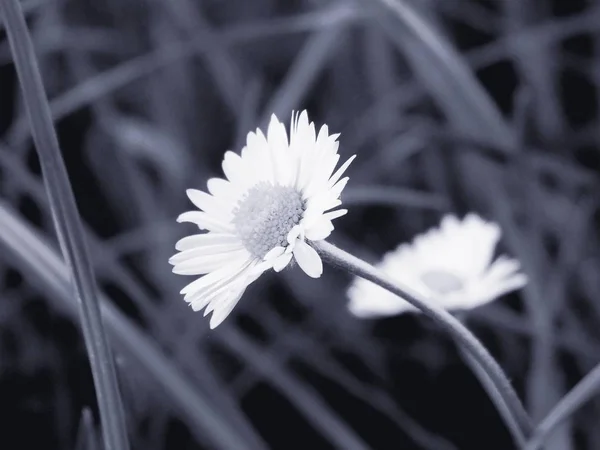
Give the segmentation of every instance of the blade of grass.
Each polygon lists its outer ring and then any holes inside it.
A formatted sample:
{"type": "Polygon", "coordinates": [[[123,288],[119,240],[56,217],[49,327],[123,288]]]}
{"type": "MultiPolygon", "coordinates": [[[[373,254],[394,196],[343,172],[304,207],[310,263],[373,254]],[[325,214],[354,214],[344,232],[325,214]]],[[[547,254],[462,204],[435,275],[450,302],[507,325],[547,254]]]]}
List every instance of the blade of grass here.
{"type": "Polygon", "coordinates": [[[92,412],[89,407],[85,407],[82,409],[75,446],[75,450],[99,450],[98,442],[99,442],[94,423],[92,412]]]}
{"type": "MultiPolygon", "coordinates": [[[[555,140],[563,133],[565,124],[557,91],[557,84],[556,69],[559,65],[560,53],[557,48],[558,42],[545,43],[531,38],[524,37],[523,39],[508,41],[514,58],[522,79],[532,91],[535,104],[535,118],[539,130],[548,142],[555,140]]],[[[510,0],[502,3],[505,13],[506,36],[510,36],[520,31],[529,28],[531,22],[544,12],[545,8],[538,3],[530,0],[510,0]]]]}
{"type": "Polygon", "coordinates": [[[261,121],[263,130],[267,128],[271,115],[274,114],[278,117],[290,117],[292,109],[298,109],[302,99],[328,61],[330,53],[337,47],[346,27],[341,23],[329,28],[316,32],[309,38],[289,69],[283,82],[273,95],[265,108],[261,121]]]}
{"type": "MultiPolygon", "coordinates": [[[[84,27],[72,27],[61,30],[60,32],[44,30],[33,37],[36,54],[40,57],[50,53],[69,49],[113,56],[126,55],[128,49],[123,46],[122,38],[113,31],[100,28],[84,27]]],[[[0,46],[0,66],[7,64],[12,63],[12,59],[10,49],[8,43],[2,43],[0,46]]]]}
{"type": "Polygon", "coordinates": [[[544,441],[556,427],[569,417],[586,403],[592,399],[600,390],[600,363],[595,368],[584,377],[572,390],[567,393],[540,423],[535,429],[533,436],[526,447],[526,450],[538,450],[543,445],[544,441]]]}
{"type": "Polygon", "coordinates": [[[239,107],[239,100],[245,87],[243,81],[242,70],[237,61],[230,53],[227,43],[222,36],[212,30],[210,25],[202,13],[200,3],[187,0],[172,0],[163,4],[167,11],[182,28],[186,30],[189,35],[198,37],[200,53],[204,60],[217,88],[220,92],[226,105],[232,113],[234,117],[238,115],[239,107]]]}
{"type": "Polygon", "coordinates": [[[322,434],[328,438],[335,448],[349,449],[369,449],[368,445],[333,412],[312,390],[308,385],[302,382],[277,363],[277,361],[261,350],[237,330],[227,327],[218,334],[222,337],[220,343],[241,358],[275,386],[282,390],[287,398],[300,410],[316,429],[320,430],[322,434]]]}
{"type": "Polygon", "coordinates": [[[446,200],[438,194],[418,191],[406,188],[401,188],[386,186],[354,186],[345,191],[343,197],[344,204],[356,206],[359,205],[381,205],[392,206],[413,207],[443,211],[447,210],[449,206],[446,200]]]}
{"type": "MultiPolygon", "coordinates": [[[[95,268],[99,276],[105,276],[115,283],[128,295],[143,314],[144,321],[149,323],[153,330],[164,330],[166,326],[164,319],[165,313],[149,300],[150,293],[133,277],[119,259],[126,254],[129,245],[137,245],[131,252],[142,251],[144,245],[156,238],[156,232],[155,227],[150,229],[148,233],[143,233],[138,229],[130,234],[125,233],[110,241],[100,241],[91,230],[86,228],[86,236],[91,246],[95,268]],[[141,235],[143,242],[139,241],[141,235]]],[[[230,420],[236,422],[236,428],[242,440],[252,444],[254,448],[264,448],[262,440],[247,422],[223,387],[218,385],[208,367],[199,363],[189,369],[197,375],[202,386],[207,387],[219,408],[230,420]]],[[[7,173],[17,178],[21,188],[28,192],[32,197],[42,208],[47,207],[43,187],[32,175],[21,166],[8,150],[0,145],[0,165],[7,168],[7,173]]],[[[173,230],[174,217],[169,223],[169,227],[161,223],[163,230],[162,236],[173,230]]],[[[170,381],[166,379],[158,382],[164,385],[170,381]]],[[[194,409],[184,406],[183,411],[189,411],[194,409]]],[[[198,427],[192,420],[191,426],[198,427]]],[[[181,379],[172,382],[182,383],[181,379]]]]}
{"type": "MultiPolygon", "coordinates": [[[[270,334],[280,336],[269,349],[269,353],[278,354],[280,360],[288,361],[294,357],[300,358],[315,371],[341,386],[349,393],[388,417],[392,421],[418,444],[424,448],[434,450],[451,450],[456,449],[452,444],[433,432],[426,429],[391,400],[385,390],[360,383],[337,363],[319,339],[312,339],[303,331],[298,331],[284,323],[264,302],[257,306],[257,313],[262,318],[262,325],[268,329],[270,334]]],[[[242,373],[237,377],[235,387],[237,392],[243,394],[253,381],[250,374],[242,373]]]]}
{"type": "MultiPolygon", "coordinates": [[[[188,426],[191,433],[196,436],[199,442],[211,442],[218,448],[250,449],[263,447],[254,445],[245,437],[240,435],[237,428],[231,426],[226,418],[219,415],[218,409],[205,400],[193,385],[181,374],[158,348],[142,331],[127,318],[105,297],[100,294],[101,310],[111,337],[121,353],[142,366],[144,371],[151,376],[165,393],[165,397],[188,426]]],[[[46,242],[15,214],[9,206],[0,201],[0,226],[3,231],[0,235],[0,242],[6,251],[0,253],[3,256],[15,256],[9,260],[22,269],[23,273],[35,275],[29,280],[41,289],[61,312],[73,318],[77,316],[77,306],[71,294],[68,269],[56,253],[46,242]]]]}
{"type": "MultiPolygon", "coordinates": [[[[288,379],[290,377],[284,369],[280,369],[272,375],[268,375],[269,379],[274,379],[273,384],[279,386],[283,392],[293,403],[297,403],[299,409],[305,411],[308,418],[311,418],[313,414],[317,418],[325,417],[325,423],[332,422],[336,423],[337,418],[334,413],[329,410],[324,404],[318,400],[311,400],[307,402],[297,400],[294,393],[286,391],[286,388],[296,386],[299,382],[293,379],[288,379]],[[317,409],[312,410],[311,406],[317,409]]],[[[150,366],[150,371],[158,374],[157,378],[160,384],[169,388],[183,386],[182,390],[185,391],[185,385],[189,383],[180,379],[173,379],[173,376],[164,375],[163,377],[160,377],[165,371],[163,367],[158,367],[154,372],[150,366]]],[[[197,406],[187,404],[183,399],[189,398],[193,401],[200,402],[200,400],[195,398],[192,393],[182,394],[177,389],[174,394],[170,389],[166,390],[175,397],[175,401],[184,402],[183,407],[180,407],[184,412],[197,411],[197,406]]],[[[248,351],[248,347],[243,354],[237,347],[233,346],[234,351],[245,360],[253,367],[259,366],[261,362],[260,356],[256,356],[255,351],[248,351]]],[[[108,251],[104,251],[105,257],[100,260],[101,266],[113,267],[115,264],[119,266],[112,252],[108,251]]],[[[253,434],[242,426],[238,425],[236,429],[240,435],[243,432],[247,433],[241,437],[246,443],[257,442],[256,438],[252,439],[253,434]]],[[[135,342],[134,338],[129,337],[127,341],[133,343],[140,348],[140,351],[144,350],[143,345],[135,342]]],[[[212,382],[209,375],[208,380],[203,376],[203,382],[208,381],[209,385],[213,386],[213,393],[217,391],[212,382]]],[[[190,419],[184,416],[184,419],[191,427],[198,428],[198,424],[193,422],[190,424],[190,419]]],[[[242,421],[237,419],[230,409],[228,413],[228,418],[236,418],[238,424],[242,421]]],[[[197,338],[193,337],[188,338],[182,338],[187,342],[196,342],[197,338]]],[[[134,299],[140,295],[138,290],[130,292],[134,299]]],[[[212,407],[214,413],[223,408],[223,404],[219,404],[219,408],[212,407]]],[[[152,233],[146,237],[146,244],[151,241],[152,233]]],[[[137,299],[135,304],[146,304],[141,299],[137,299]]],[[[338,428],[345,428],[341,421],[339,426],[334,427],[334,431],[338,428]]],[[[131,234],[134,236],[140,235],[139,229],[131,234]]],[[[154,309],[151,315],[160,315],[160,313],[154,309]]],[[[253,448],[262,448],[262,445],[256,444],[253,448]]],[[[127,270],[123,269],[118,272],[125,274],[127,270]]],[[[271,365],[278,364],[273,359],[271,365]]],[[[112,322],[108,320],[108,326],[110,327],[112,322]]],[[[249,350],[258,350],[251,346],[249,350]]],[[[342,442],[346,442],[342,435],[342,442]]],[[[31,181],[27,176],[25,179],[31,181]]],[[[227,337],[220,338],[227,340],[227,337]]],[[[111,245],[111,247],[116,247],[116,245],[111,245]]],[[[145,354],[142,351],[142,356],[145,354]]],[[[122,239],[126,241],[129,239],[122,239]]],[[[227,409],[225,404],[225,411],[227,409]]],[[[137,284],[133,282],[135,286],[137,284]]],[[[31,236],[29,239],[32,240],[31,236]]]]}
{"type": "Polygon", "coordinates": [[[40,161],[52,210],[55,225],[63,253],[71,271],[72,278],[79,307],[83,333],[92,371],[100,412],[105,450],[127,450],[129,445],[122,405],[112,354],[105,335],[98,302],[96,282],[75,201],[60,151],[57,137],[54,129],[46,96],[37,64],[33,47],[22,10],[17,0],[1,0],[0,6],[6,29],[32,130],[33,137],[40,161]]]}
{"type": "Polygon", "coordinates": [[[447,117],[452,117],[461,130],[474,137],[488,137],[512,147],[514,142],[512,132],[495,105],[457,51],[439,35],[421,14],[405,0],[378,0],[374,2],[361,0],[365,7],[373,7],[378,14],[378,18],[384,30],[407,58],[420,79],[434,95],[447,117]]]}
{"type": "MultiPolygon", "coordinates": [[[[187,40],[165,44],[160,48],[134,58],[88,79],[49,102],[53,120],[57,121],[93,102],[99,98],[107,95],[175,61],[192,56],[209,49],[201,47],[202,41],[197,35],[187,40]]],[[[284,20],[267,21],[250,26],[246,25],[232,26],[220,32],[224,41],[230,44],[246,44],[249,40],[285,34],[302,32],[334,26],[356,18],[356,14],[350,8],[327,8],[323,12],[301,15],[284,20]]],[[[29,131],[23,117],[17,116],[7,139],[10,144],[18,148],[26,143],[29,131]]]]}

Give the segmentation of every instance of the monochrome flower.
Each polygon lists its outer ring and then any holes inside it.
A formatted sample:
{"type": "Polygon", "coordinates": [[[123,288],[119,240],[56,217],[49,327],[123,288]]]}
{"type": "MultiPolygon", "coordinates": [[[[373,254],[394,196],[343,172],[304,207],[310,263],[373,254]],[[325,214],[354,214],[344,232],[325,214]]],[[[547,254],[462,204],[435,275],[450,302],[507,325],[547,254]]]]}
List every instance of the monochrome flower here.
{"type": "MultiPolygon", "coordinates": [[[[386,254],[377,267],[395,280],[449,310],[468,310],[489,302],[504,294],[522,287],[526,284],[526,276],[519,272],[520,266],[517,260],[502,256],[493,261],[494,250],[501,234],[500,228],[496,224],[485,221],[474,214],[469,214],[461,221],[454,216],[447,216],[441,221],[441,226],[415,238],[411,244],[402,244],[395,250],[386,254]]],[[[364,279],[356,278],[348,289],[349,303],[349,310],[358,317],[372,317],[393,315],[416,310],[413,306],[386,290],[364,279]]]]}
{"type": "Polygon", "coordinates": [[[175,274],[202,276],[185,287],[180,293],[196,312],[206,306],[205,315],[213,311],[210,323],[211,328],[218,326],[228,315],[237,303],[247,287],[265,271],[271,268],[278,272],[287,266],[293,258],[308,276],[316,278],[322,274],[323,268],[320,256],[308,242],[323,240],[335,229],[331,221],[347,213],[346,209],[334,209],[341,205],[340,195],[348,180],[342,176],[354,158],[348,159],[339,169],[335,170],[339,160],[337,134],[330,135],[325,124],[317,134],[305,111],[300,114],[292,114],[289,138],[284,125],[273,115],[266,136],[259,129],[248,134],[246,145],[239,155],[231,151],[225,153],[222,166],[226,179],[212,178],[207,183],[208,193],[190,188],[186,194],[199,210],[185,212],[179,216],[178,222],[191,222],[207,232],[185,237],[176,244],[177,254],[170,259],[175,274]]]}

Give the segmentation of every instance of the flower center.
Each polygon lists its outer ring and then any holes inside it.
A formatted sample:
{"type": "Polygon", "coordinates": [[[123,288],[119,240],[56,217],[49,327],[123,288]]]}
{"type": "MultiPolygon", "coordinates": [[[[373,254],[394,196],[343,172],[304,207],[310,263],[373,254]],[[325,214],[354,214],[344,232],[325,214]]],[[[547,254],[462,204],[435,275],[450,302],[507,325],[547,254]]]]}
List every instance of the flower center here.
{"type": "Polygon", "coordinates": [[[449,272],[434,270],[423,273],[420,277],[421,281],[430,289],[437,294],[445,295],[459,290],[463,288],[463,281],[455,275],[449,272]]]}
{"type": "Polygon", "coordinates": [[[291,229],[300,222],[305,206],[301,194],[291,187],[275,185],[265,182],[261,182],[249,190],[246,196],[242,198],[233,212],[233,222],[244,246],[254,257],[262,259],[270,250],[277,246],[287,247],[287,236],[291,229]]]}

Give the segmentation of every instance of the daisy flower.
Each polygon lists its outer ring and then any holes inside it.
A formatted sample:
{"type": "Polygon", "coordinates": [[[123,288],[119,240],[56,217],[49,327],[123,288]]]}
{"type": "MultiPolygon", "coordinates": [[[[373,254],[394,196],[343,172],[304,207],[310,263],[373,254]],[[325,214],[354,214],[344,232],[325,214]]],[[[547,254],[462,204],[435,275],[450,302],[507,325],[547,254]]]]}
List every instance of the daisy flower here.
{"type": "Polygon", "coordinates": [[[208,193],[193,189],[187,190],[187,195],[198,209],[179,215],[178,222],[191,222],[207,232],[185,237],[176,243],[176,248],[179,252],[170,259],[175,274],[201,276],[180,291],[195,311],[206,308],[204,316],[213,311],[209,326],[214,329],[228,316],[248,286],[264,272],[272,268],[277,272],[282,270],[294,259],[307,276],[319,278],[323,270],[321,258],[308,242],[322,240],[328,237],[334,228],[331,221],[347,213],[346,209],[334,209],[341,205],[340,195],[348,180],[342,176],[354,158],[349,159],[335,171],[339,160],[337,134],[330,135],[326,125],[322,126],[317,134],[305,111],[292,116],[289,138],[284,125],[273,115],[266,136],[258,129],[248,134],[246,145],[239,155],[231,151],[225,153],[222,166],[226,179],[212,178],[207,183],[208,193]]]}
{"type": "MultiPolygon", "coordinates": [[[[487,303],[504,294],[523,287],[528,279],[520,271],[519,261],[502,256],[493,261],[494,250],[501,234],[500,229],[496,224],[485,221],[474,214],[469,214],[461,221],[453,216],[447,216],[443,219],[439,228],[435,228],[422,235],[415,238],[411,244],[402,244],[395,250],[386,254],[377,267],[389,276],[427,298],[430,298],[444,308],[450,310],[468,310],[487,303]]],[[[348,291],[350,312],[359,317],[367,317],[388,316],[416,310],[412,305],[371,282],[356,277],[348,291]]]]}

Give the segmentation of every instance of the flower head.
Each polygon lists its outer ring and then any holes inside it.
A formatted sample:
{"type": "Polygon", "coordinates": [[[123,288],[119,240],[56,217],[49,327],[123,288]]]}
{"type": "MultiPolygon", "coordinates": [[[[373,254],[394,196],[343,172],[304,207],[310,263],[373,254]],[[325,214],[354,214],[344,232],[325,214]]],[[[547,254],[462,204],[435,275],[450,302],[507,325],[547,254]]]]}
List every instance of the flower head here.
{"type": "Polygon", "coordinates": [[[208,180],[208,193],[190,188],[186,194],[198,209],[181,214],[177,221],[193,223],[206,232],[182,238],[176,245],[177,254],[170,259],[175,274],[202,276],[185,287],[180,293],[196,312],[206,306],[205,315],[213,311],[210,323],[211,328],[218,326],[228,315],[241,297],[248,285],[270,268],[280,272],[294,259],[308,276],[318,278],[323,270],[321,258],[307,242],[326,239],[334,228],[331,221],[345,214],[348,210],[334,208],[341,206],[340,195],[349,178],[341,178],[354,157],[347,160],[339,169],[335,170],[339,160],[337,134],[330,135],[326,125],[322,126],[317,136],[314,123],[309,123],[306,112],[292,116],[289,138],[284,126],[273,114],[266,137],[259,129],[248,134],[247,142],[240,155],[230,151],[225,153],[222,166],[226,179],[214,178],[208,180]]]}
{"type": "MultiPolygon", "coordinates": [[[[461,221],[453,216],[447,216],[441,221],[441,226],[415,238],[412,244],[402,244],[396,250],[385,255],[377,267],[391,277],[448,310],[467,310],[487,303],[504,294],[522,287],[526,284],[526,276],[519,272],[520,266],[518,261],[502,256],[493,261],[494,250],[501,233],[497,225],[483,220],[474,214],[469,214],[461,221]]],[[[349,309],[356,316],[363,317],[388,316],[416,310],[413,306],[382,288],[358,277],[349,288],[349,309]]]]}

